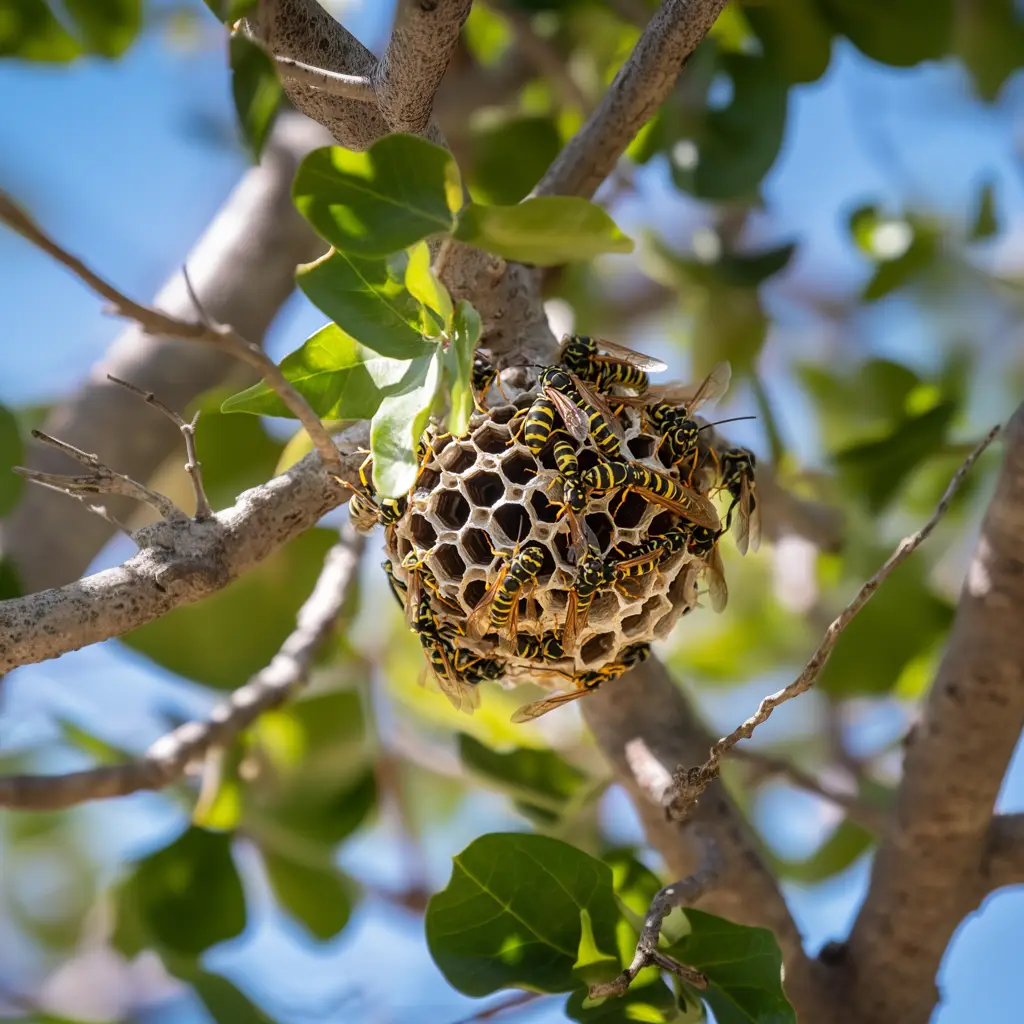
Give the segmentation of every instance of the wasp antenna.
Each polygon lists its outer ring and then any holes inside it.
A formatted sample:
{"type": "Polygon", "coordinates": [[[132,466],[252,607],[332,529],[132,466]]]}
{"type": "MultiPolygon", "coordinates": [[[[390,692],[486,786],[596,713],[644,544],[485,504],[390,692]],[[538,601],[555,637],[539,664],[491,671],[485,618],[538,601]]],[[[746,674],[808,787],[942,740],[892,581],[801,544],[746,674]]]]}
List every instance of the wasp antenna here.
{"type": "Polygon", "coordinates": [[[727,423],[748,420],[754,420],[758,417],[752,415],[733,417],[706,424],[698,429],[698,432],[720,425],[727,423]]]}

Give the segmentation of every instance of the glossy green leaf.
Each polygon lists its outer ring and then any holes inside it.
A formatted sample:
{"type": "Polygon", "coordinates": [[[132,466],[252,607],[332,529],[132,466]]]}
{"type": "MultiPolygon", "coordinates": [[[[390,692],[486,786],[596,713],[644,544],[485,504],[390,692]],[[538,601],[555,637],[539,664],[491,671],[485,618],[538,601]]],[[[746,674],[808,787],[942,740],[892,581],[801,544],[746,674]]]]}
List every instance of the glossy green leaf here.
{"type": "Polygon", "coordinates": [[[191,827],[169,845],[138,862],[120,888],[115,944],[125,955],[133,955],[139,949],[139,940],[185,957],[196,957],[210,947],[239,935],[246,925],[246,908],[241,883],[231,855],[231,835],[191,827]]]}
{"type": "Polygon", "coordinates": [[[994,187],[993,182],[986,182],[980,191],[977,210],[969,234],[970,241],[980,241],[993,237],[998,233],[999,227],[996,211],[994,187]]]}
{"type": "Polygon", "coordinates": [[[196,604],[182,606],[126,635],[121,642],[156,661],[165,669],[215,688],[232,689],[242,684],[269,662],[294,626],[296,612],[311,591],[321,569],[324,556],[336,538],[331,530],[316,529],[303,533],[221,591],[196,604]]]}
{"type": "Polygon", "coordinates": [[[453,317],[450,342],[444,353],[446,377],[449,393],[450,408],[446,426],[448,431],[458,437],[468,432],[469,421],[474,409],[474,396],[472,388],[472,367],[475,349],[481,334],[481,321],[479,315],[471,304],[461,299],[453,317]]]}
{"type": "Polygon", "coordinates": [[[476,778],[522,800],[556,811],[562,810],[577,794],[586,781],[587,776],[551,750],[520,748],[504,753],[493,750],[467,734],[459,734],[459,752],[462,762],[476,778]]]}
{"type": "Polygon", "coordinates": [[[373,485],[379,496],[396,497],[406,494],[415,483],[419,462],[416,450],[439,391],[442,361],[439,353],[412,361],[400,385],[382,400],[371,421],[370,442],[373,459],[373,485]]]}
{"type": "Polygon", "coordinates": [[[141,0],[63,0],[63,6],[74,21],[86,48],[91,52],[107,58],[115,58],[121,56],[134,40],[141,26],[141,0]]]}
{"type": "Polygon", "coordinates": [[[864,54],[882,63],[907,68],[924,60],[941,58],[947,52],[952,36],[954,0],[818,0],[819,9],[836,32],[846,36],[864,54]]]}
{"type": "MultiPolygon", "coordinates": [[[[540,179],[562,148],[561,136],[552,118],[539,116],[528,117],[514,116],[474,130],[472,137],[472,193],[476,201],[504,205],[515,204],[524,199],[540,179]]],[[[474,7],[474,16],[480,8],[474,7]]]]}
{"type": "Polygon", "coordinates": [[[515,206],[487,206],[471,202],[460,214],[454,234],[456,238],[507,259],[529,264],[547,266],[589,259],[603,253],[630,253],[635,245],[600,206],[579,197],[565,196],[549,196],[528,199],[515,206]]]}
{"type": "Polygon", "coordinates": [[[659,979],[656,984],[638,985],[635,981],[623,997],[606,999],[593,1003],[588,1000],[585,988],[572,994],[567,1001],[565,1011],[567,1017],[582,1024],[664,1024],[681,1020],[674,993],[659,979]]]}
{"type": "Polygon", "coordinates": [[[312,866],[273,852],[263,851],[264,866],[277,903],[315,939],[325,941],[337,935],[346,925],[351,914],[352,905],[341,873],[331,865],[312,866]]]}
{"type": "Polygon", "coordinates": [[[229,54],[232,73],[232,91],[237,115],[243,138],[253,158],[258,162],[272,127],[284,93],[273,60],[263,48],[243,33],[237,32],[230,37],[229,54]]]}
{"type": "Polygon", "coordinates": [[[431,266],[430,250],[426,243],[418,242],[408,250],[408,262],[405,272],[405,287],[412,297],[437,316],[440,330],[446,331],[450,326],[454,311],[450,295],[447,289],[434,272],[431,266]]]}
{"type": "Polygon", "coordinates": [[[956,5],[955,50],[971,73],[978,93],[985,100],[991,102],[997,98],[1003,84],[1012,73],[1024,65],[1024,17],[1015,0],[976,0],[972,3],[956,5]]]}
{"type": "Polygon", "coordinates": [[[567,843],[537,835],[498,833],[481,836],[454,858],[453,874],[446,888],[431,898],[426,915],[426,934],[431,955],[450,984],[465,995],[484,996],[498,989],[517,985],[544,992],[568,991],[578,984],[572,976],[581,940],[580,911],[588,910],[596,946],[602,950],[615,949],[615,923],[618,915],[608,867],[567,843]]]}
{"type": "MultiPolygon", "coordinates": [[[[401,389],[404,381],[415,368],[412,361],[381,356],[357,342],[332,323],[315,333],[297,350],[283,360],[280,366],[285,376],[307,400],[315,411],[325,420],[368,419],[373,416],[385,396],[401,389]]],[[[225,413],[241,412],[294,418],[272,389],[262,382],[224,400],[222,408],[225,413]]]]}
{"type": "Polygon", "coordinates": [[[422,337],[422,306],[406,288],[404,265],[399,272],[394,260],[351,258],[340,252],[330,252],[319,260],[300,267],[296,275],[299,286],[310,300],[316,305],[350,337],[380,355],[396,359],[411,359],[429,352],[431,344],[422,337]]]}
{"type": "Polygon", "coordinates": [[[191,986],[215,1024],[275,1024],[274,1020],[247,997],[229,980],[221,975],[206,971],[194,964],[184,963],[172,963],[168,965],[174,975],[191,986]]]}
{"type": "Polygon", "coordinates": [[[0,15],[0,57],[15,57],[26,60],[63,63],[74,59],[82,53],[82,47],[64,28],[51,11],[45,0],[16,0],[6,5],[0,15]]]}
{"type": "Polygon", "coordinates": [[[354,152],[337,146],[315,150],[304,158],[297,172],[292,191],[297,208],[323,238],[340,251],[362,257],[385,256],[435,234],[450,232],[454,224],[454,215],[462,205],[462,192],[458,170],[449,152],[419,137],[406,134],[386,135],[365,152],[354,152]]]}
{"type": "Polygon", "coordinates": [[[846,818],[835,829],[820,847],[809,857],[801,861],[783,861],[775,858],[776,869],[785,878],[808,885],[817,884],[845,870],[869,850],[874,843],[873,834],[846,818]]]}
{"type": "Polygon", "coordinates": [[[24,482],[22,478],[13,472],[13,467],[24,463],[24,456],[19,427],[15,415],[7,408],[0,403],[0,516],[7,514],[19,500],[24,482]]]}
{"type": "Polygon", "coordinates": [[[609,981],[620,973],[620,965],[618,956],[600,948],[594,935],[590,912],[584,908],[579,912],[581,933],[576,960],[573,966],[573,974],[579,983],[587,986],[598,983],[609,981]]]}
{"type": "Polygon", "coordinates": [[[831,55],[832,28],[820,12],[816,0],[765,0],[761,3],[744,5],[743,11],[752,29],[760,41],[767,62],[784,81],[794,84],[816,81],[827,69],[831,55]]]}
{"type": "Polygon", "coordinates": [[[782,956],[774,935],[767,929],[744,926],[695,910],[687,909],[685,913],[690,929],[689,933],[666,951],[674,958],[703,972],[709,978],[709,987],[699,994],[714,1013],[717,1024],[796,1024],[796,1016],[782,989],[782,956]]]}

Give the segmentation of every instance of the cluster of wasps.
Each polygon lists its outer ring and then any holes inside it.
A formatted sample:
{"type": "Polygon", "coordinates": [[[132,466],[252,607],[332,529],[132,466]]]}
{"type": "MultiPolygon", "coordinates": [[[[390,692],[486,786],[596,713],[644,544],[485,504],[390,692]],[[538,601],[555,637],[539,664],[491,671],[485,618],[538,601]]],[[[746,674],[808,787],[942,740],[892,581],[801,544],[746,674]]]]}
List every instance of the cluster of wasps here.
{"type": "MultiPolygon", "coordinates": [[[[545,565],[546,548],[532,541],[506,554],[496,577],[469,615],[442,594],[437,579],[414,550],[401,562],[407,581],[398,578],[390,561],[383,563],[391,586],[441,688],[456,708],[471,712],[479,703],[479,682],[504,678],[507,656],[513,656],[540,664],[560,661],[575,651],[597,594],[658,571],[660,565],[680,551],[688,552],[706,584],[713,609],[723,610],[729,597],[718,545],[723,532],[731,530],[740,552],[758,548],[761,533],[752,452],[735,446],[719,452],[700,443],[703,426],[694,417],[705,404],[722,396],[729,386],[729,364],[720,362],[697,388],[673,384],[652,387],[647,374],[666,370],[664,362],[601,339],[571,334],[563,339],[557,365],[538,367],[537,391],[532,403],[512,420],[515,434],[537,459],[550,445],[562,490],[559,516],[567,521],[577,571],[561,624],[539,636],[518,631],[519,602],[536,585],[545,565]],[[674,515],[674,526],[629,551],[602,553],[584,519],[593,496],[633,492],[674,515]],[[659,438],[661,463],[677,471],[679,480],[633,460],[624,445],[620,416],[626,408],[638,411],[645,428],[659,438]],[[692,485],[697,474],[711,471],[714,488],[730,496],[724,524],[714,503],[692,485]],[[597,463],[581,469],[579,453],[584,444],[597,450],[597,463]]],[[[538,672],[563,678],[564,691],[520,708],[512,721],[528,721],[577,698],[618,677],[650,656],[650,644],[638,643],[621,650],[615,661],[598,669],[572,674],[545,667],[538,672]]],[[[349,509],[356,529],[368,530],[379,523],[392,528],[407,511],[407,498],[374,500],[364,465],[361,477],[365,493],[354,497],[349,509]]],[[[486,412],[485,397],[492,384],[501,387],[496,365],[480,351],[474,362],[472,383],[478,410],[486,412]]],[[[426,462],[433,442],[420,442],[420,456],[426,462]]]]}

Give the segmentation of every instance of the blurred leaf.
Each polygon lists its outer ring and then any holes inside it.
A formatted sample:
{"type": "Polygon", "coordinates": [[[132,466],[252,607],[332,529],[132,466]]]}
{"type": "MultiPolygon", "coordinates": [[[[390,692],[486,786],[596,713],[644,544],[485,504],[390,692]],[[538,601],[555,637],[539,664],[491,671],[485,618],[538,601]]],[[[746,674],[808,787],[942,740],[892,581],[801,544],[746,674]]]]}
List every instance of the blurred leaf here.
{"type": "Polygon", "coordinates": [[[587,776],[551,750],[519,748],[507,753],[501,753],[485,746],[469,735],[459,734],[459,752],[461,760],[473,775],[507,793],[555,811],[561,810],[576,795],[587,780],[587,776]]]}
{"type": "Polygon", "coordinates": [[[819,10],[816,0],[765,0],[759,3],[746,5],[743,9],[749,24],[760,41],[766,61],[783,80],[791,84],[812,82],[821,77],[830,62],[832,29],[819,10]]]}
{"type": "Polygon", "coordinates": [[[943,445],[957,408],[956,401],[945,400],[916,416],[908,416],[899,421],[889,435],[880,439],[853,444],[835,453],[834,460],[849,489],[864,501],[871,512],[876,514],[888,507],[904,486],[910,473],[920,464],[943,445]]]}
{"type": "Polygon", "coordinates": [[[836,32],[845,35],[863,54],[882,63],[900,67],[907,67],[929,59],[938,59],[945,55],[952,38],[954,0],[818,0],[820,10],[836,32]]]}
{"type": "Polygon", "coordinates": [[[231,835],[190,827],[174,842],[137,863],[133,872],[120,886],[114,944],[124,955],[131,957],[138,951],[140,938],[147,946],[155,945],[186,957],[195,957],[214,945],[239,935],[246,925],[246,908],[241,883],[231,855],[231,835]]]}
{"type": "Polygon", "coordinates": [[[774,162],[782,141],[785,126],[788,92],[784,81],[763,57],[738,54],[719,54],[718,73],[728,77],[732,85],[731,101],[722,109],[710,109],[694,123],[690,132],[673,145],[670,153],[673,179],[678,187],[702,199],[723,200],[746,196],[754,192],[774,162]]]}
{"type": "Polygon", "coordinates": [[[229,25],[233,24],[255,8],[259,0],[204,0],[205,4],[218,19],[229,25]]]}
{"type": "Polygon", "coordinates": [[[990,181],[984,184],[980,192],[977,211],[969,235],[970,241],[977,241],[990,238],[997,234],[999,229],[995,206],[994,184],[990,181]]]}
{"type": "Polygon", "coordinates": [[[111,744],[71,721],[56,715],[55,721],[66,743],[86,753],[99,765],[108,765],[122,762],[132,755],[129,751],[111,744]]]}
{"type": "Polygon", "coordinates": [[[5,515],[14,507],[19,499],[24,483],[23,479],[13,472],[13,467],[24,463],[24,455],[17,418],[6,406],[0,404],[0,516],[5,515]]]}
{"type": "Polygon", "coordinates": [[[16,57],[26,60],[64,63],[81,55],[82,47],[63,27],[44,0],[14,0],[6,4],[0,17],[0,57],[16,57]]]}
{"type": "Polygon", "coordinates": [[[709,979],[709,987],[699,994],[712,1010],[717,1024],[796,1024],[795,1013],[785,997],[782,986],[782,956],[774,935],[767,929],[743,926],[691,908],[684,912],[690,927],[689,934],[666,950],[668,955],[703,972],[709,979]]]}
{"type": "Polygon", "coordinates": [[[475,60],[484,67],[494,67],[499,61],[513,41],[513,33],[506,19],[499,14],[481,5],[474,5],[464,25],[463,32],[463,41],[475,60]]]}
{"type": "MultiPolygon", "coordinates": [[[[952,608],[932,594],[926,584],[925,569],[920,561],[910,559],[892,573],[871,600],[845,630],[821,676],[817,687],[828,693],[846,696],[889,692],[896,683],[908,662],[936,642],[938,636],[945,634],[952,620],[952,608]]],[[[876,569],[889,552],[878,548],[868,556],[876,569]]]]}
{"type": "Polygon", "coordinates": [[[377,791],[373,772],[365,769],[355,780],[341,780],[328,790],[323,785],[307,786],[301,776],[258,803],[254,802],[246,809],[246,822],[264,851],[270,850],[287,855],[294,837],[330,850],[360,827],[376,805],[377,791]]]}
{"type": "Polygon", "coordinates": [[[450,152],[417,136],[399,133],[384,136],[365,152],[355,152],[339,147],[320,148],[305,156],[296,174],[292,191],[296,207],[326,241],[347,254],[365,257],[383,257],[434,234],[450,232],[454,223],[454,215],[462,205],[462,192],[458,170],[450,152]]]}
{"type": "Polygon", "coordinates": [[[446,376],[445,383],[450,396],[450,409],[446,425],[448,430],[458,438],[468,432],[469,421],[474,409],[474,396],[472,388],[472,367],[475,349],[481,334],[481,322],[479,314],[469,302],[460,299],[454,315],[450,342],[444,353],[446,376]]]}
{"type": "Polygon", "coordinates": [[[808,858],[802,861],[788,861],[774,859],[778,872],[787,879],[809,885],[817,884],[845,870],[868,850],[875,843],[872,834],[848,819],[844,819],[821,846],[808,858]]]}
{"type": "MultiPolygon", "coordinates": [[[[286,357],[280,365],[285,376],[307,400],[318,415],[325,420],[353,420],[368,419],[376,413],[384,397],[401,390],[416,373],[416,361],[384,357],[361,345],[334,324],[328,324],[313,335],[298,349],[286,357]]],[[[270,387],[261,382],[226,399],[221,407],[224,413],[241,412],[295,418],[270,387]]]]}
{"type": "Polygon", "coordinates": [[[588,910],[597,947],[603,950],[614,949],[616,912],[610,868],[570,845],[540,835],[495,833],[481,836],[454,858],[453,874],[446,888],[431,898],[426,915],[426,936],[432,957],[451,985],[466,995],[481,997],[501,988],[519,985],[543,992],[568,991],[577,985],[572,974],[581,939],[580,910],[588,910]]]}
{"type": "Polygon", "coordinates": [[[215,1024],[275,1024],[274,1020],[244,995],[232,982],[220,975],[203,970],[197,965],[177,962],[168,965],[172,974],[191,985],[215,1024]]]}
{"type": "Polygon", "coordinates": [[[223,689],[235,689],[268,664],[294,626],[296,613],[317,580],[325,554],[336,538],[333,530],[312,529],[294,539],[230,585],[198,603],[180,607],[124,636],[122,642],[157,662],[163,668],[207,685],[223,689]]]}
{"type": "Polygon", "coordinates": [[[333,866],[315,867],[278,854],[264,851],[263,858],[269,881],[277,902],[288,914],[305,928],[314,939],[325,941],[340,933],[348,922],[352,907],[341,873],[333,866]]]}
{"type": "Polygon", "coordinates": [[[429,246],[424,242],[418,242],[408,250],[408,262],[405,272],[405,286],[412,298],[436,314],[442,331],[447,331],[451,324],[453,313],[452,301],[447,289],[431,268],[431,260],[429,246]]]}
{"type": "MultiPolygon", "coordinates": [[[[63,0],[63,6],[76,24],[86,48],[91,52],[107,58],[116,58],[122,55],[136,37],[141,25],[141,0],[63,0]]],[[[20,0],[16,0],[17,7],[20,0]]]]}
{"type": "MultiPolygon", "coordinates": [[[[472,137],[473,197],[481,202],[504,205],[518,204],[534,187],[562,148],[562,139],[557,127],[550,117],[530,117],[514,116],[474,131],[472,137]]],[[[474,7],[471,17],[484,8],[474,7]]]]}
{"type": "Polygon", "coordinates": [[[422,336],[422,306],[406,289],[404,265],[399,273],[394,261],[383,259],[354,259],[333,250],[315,262],[300,267],[296,276],[301,290],[350,337],[381,355],[396,359],[411,359],[429,352],[430,344],[422,336]]]}
{"type": "Polygon", "coordinates": [[[589,911],[584,908],[579,913],[581,932],[576,961],[573,967],[573,976],[580,983],[588,986],[592,984],[609,981],[620,972],[619,958],[599,948],[593,932],[593,928],[589,911]]]}
{"type": "Polygon", "coordinates": [[[453,235],[460,240],[514,261],[542,266],[547,266],[591,258],[602,253],[628,253],[633,251],[634,242],[622,233],[610,216],[599,206],[583,198],[571,196],[545,196],[526,200],[514,206],[487,206],[471,202],[461,213],[453,235]]]}
{"type": "Polygon", "coordinates": [[[0,556],[0,601],[22,596],[23,590],[17,571],[11,561],[5,557],[0,556]]]}
{"type": "Polygon", "coordinates": [[[956,5],[955,50],[972,75],[978,92],[984,100],[991,102],[996,99],[1003,84],[1010,75],[1024,64],[1024,18],[1015,0],[976,0],[969,4],[956,5]]]}
{"type": "Polygon", "coordinates": [[[407,493],[414,485],[418,469],[417,444],[424,431],[441,384],[441,358],[436,353],[413,360],[400,386],[383,398],[371,421],[370,442],[373,459],[373,484],[377,494],[383,497],[398,497],[407,493]]]}
{"type": "Polygon", "coordinates": [[[938,227],[922,218],[913,216],[896,217],[885,215],[874,205],[866,205],[855,209],[849,216],[850,231],[859,248],[877,264],[875,273],[862,292],[865,301],[874,301],[905,285],[935,262],[941,250],[941,235],[938,227]]]}
{"type": "Polygon", "coordinates": [[[232,70],[232,91],[237,115],[243,138],[254,160],[258,162],[272,127],[284,93],[273,60],[260,45],[240,32],[231,35],[229,46],[230,66],[232,70]]]}

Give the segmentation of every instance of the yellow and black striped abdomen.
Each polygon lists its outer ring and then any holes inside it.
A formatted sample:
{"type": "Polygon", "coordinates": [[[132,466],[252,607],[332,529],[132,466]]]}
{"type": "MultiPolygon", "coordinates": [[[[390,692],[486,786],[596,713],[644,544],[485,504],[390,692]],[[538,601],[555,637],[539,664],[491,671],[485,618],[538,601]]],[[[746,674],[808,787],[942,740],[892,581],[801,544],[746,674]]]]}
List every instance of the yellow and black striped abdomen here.
{"type": "Polygon", "coordinates": [[[553,431],[556,418],[558,414],[555,404],[549,399],[543,395],[534,400],[527,413],[523,433],[526,445],[534,455],[538,455],[548,442],[553,431]]]}
{"type": "Polygon", "coordinates": [[[582,477],[583,483],[589,490],[598,491],[607,491],[624,486],[631,480],[631,473],[628,462],[616,461],[603,461],[583,472],[582,477]]]}
{"type": "Polygon", "coordinates": [[[544,563],[544,551],[539,544],[529,544],[513,557],[501,585],[498,589],[491,607],[490,622],[492,627],[499,628],[508,623],[512,610],[522,590],[537,577],[544,563]]]}

